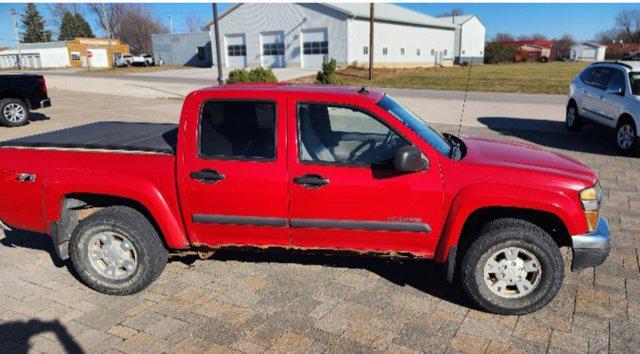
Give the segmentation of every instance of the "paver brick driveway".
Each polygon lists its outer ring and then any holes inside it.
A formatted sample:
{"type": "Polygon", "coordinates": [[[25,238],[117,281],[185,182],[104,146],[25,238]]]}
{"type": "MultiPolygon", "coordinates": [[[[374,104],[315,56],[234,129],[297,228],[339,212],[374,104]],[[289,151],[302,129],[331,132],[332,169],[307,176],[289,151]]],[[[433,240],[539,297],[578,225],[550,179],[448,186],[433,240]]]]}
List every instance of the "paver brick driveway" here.
{"type": "MultiPolygon", "coordinates": [[[[487,128],[464,128],[464,134],[487,136],[511,135],[512,139],[532,142],[570,155],[587,164],[599,173],[605,191],[604,214],[609,220],[613,236],[611,256],[602,266],[577,273],[568,272],[568,254],[566,280],[557,298],[543,310],[527,316],[496,316],[473,310],[460,292],[445,283],[439,267],[429,262],[413,260],[400,262],[383,259],[297,253],[220,251],[212,260],[173,259],[159,280],[148,289],[134,296],[118,297],[102,295],[83,286],[54,255],[48,236],[19,231],[0,233],[0,352],[188,352],[286,352],[458,352],[636,352],[640,350],[640,283],[638,257],[640,242],[640,158],[627,158],[616,155],[609,136],[596,134],[593,129],[581,134],[518,130],[500,131],[486,118],[487,128]]],[[[454,126],[439,126],[442,130],[457,131],[454,126]]]]}

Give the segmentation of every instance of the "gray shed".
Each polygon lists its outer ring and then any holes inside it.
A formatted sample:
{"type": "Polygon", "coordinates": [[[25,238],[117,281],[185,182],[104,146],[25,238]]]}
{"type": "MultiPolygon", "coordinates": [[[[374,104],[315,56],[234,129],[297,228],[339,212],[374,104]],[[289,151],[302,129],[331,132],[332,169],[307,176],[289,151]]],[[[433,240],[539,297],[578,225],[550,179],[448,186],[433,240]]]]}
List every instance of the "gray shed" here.
{"type": "Polygon", "coordinates": [[[152,34],[152,42],[155,62],[162,60],[165,65],[181,66],[212,67],[212,54],[210,37],[208,32],[195,32],[193,33],[169,34],[152,34]]]}
{"type": "Polygon", "coordinates": [[[570,59],[573,61],[603,61],[605,58],[605,54],[607,46],[592,42],[581,42],[574,44],[571,48],[570,59]]]}

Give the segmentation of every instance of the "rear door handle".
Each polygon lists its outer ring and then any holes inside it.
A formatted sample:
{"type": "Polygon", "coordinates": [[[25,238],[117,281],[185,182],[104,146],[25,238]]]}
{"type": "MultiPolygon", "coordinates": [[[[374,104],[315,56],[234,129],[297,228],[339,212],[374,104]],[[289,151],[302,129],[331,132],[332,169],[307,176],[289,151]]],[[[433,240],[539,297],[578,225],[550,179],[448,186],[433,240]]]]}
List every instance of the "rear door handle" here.
{"type": "Polygon", "coordinates": [[[319,188],[325,185],[329,184],[329,180],[324,178],[319,175],[313,174],[308,174],[300,177],[295,177],[293,180],[294,183],[299,184],[306,188],[319,188]]]}
{"type": "Polygon", "coordinates": [[[217,182],[225,179],[225,175],[219,173],[215,170],[211,169],[204,169],[199,171],[190,173],[190,178],[199,181],[203,183],[217,183],[217,182]]]}

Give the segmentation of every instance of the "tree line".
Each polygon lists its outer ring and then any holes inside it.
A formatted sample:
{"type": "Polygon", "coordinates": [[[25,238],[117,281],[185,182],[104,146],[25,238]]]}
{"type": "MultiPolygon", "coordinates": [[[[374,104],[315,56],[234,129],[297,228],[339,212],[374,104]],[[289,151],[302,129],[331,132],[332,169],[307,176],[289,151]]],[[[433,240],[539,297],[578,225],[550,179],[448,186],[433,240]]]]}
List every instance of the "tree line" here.
{"type": "MultiPolygon", "coordinates": [[[[57,29],[57,41],[63,41],[72,40],[79,37],[90,38],[95,37],[92,27],[86,19],[87,12],[91,13],[98,19],[97,24],[98,28],[104,33],[106,38],[120,39],[123,43],[128,44],[133,53],[152,53],[151,34],[168,33],[166,26],[152,13],[148,6],[137,4],[104,4],[90,3],[85,5],[81,4],[56,3],[48,6],[50,17],[46,19],[35,4],[29,2],[20,17],[20,42],[26,43],[50,42],[54,39],[52,28],[57,29]]],[[[190,28],[198,26],[193,24],[199,19],[188,18],[190,28]]]]}

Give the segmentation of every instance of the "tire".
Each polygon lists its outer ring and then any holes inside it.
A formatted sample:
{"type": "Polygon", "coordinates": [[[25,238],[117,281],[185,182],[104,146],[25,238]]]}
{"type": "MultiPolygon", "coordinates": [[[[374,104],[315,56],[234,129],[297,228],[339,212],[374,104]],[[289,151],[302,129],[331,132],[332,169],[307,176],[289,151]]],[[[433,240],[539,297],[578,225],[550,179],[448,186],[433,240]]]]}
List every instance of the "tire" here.
{"type": "Polygon", "coordinates": [[[638,139],[637,130],[635,125],[631,119],[622,119],[618,125],[615,130],[615,134],[614,138],[617,149],[623,154],[628,156],[633,155],[638,152],[638,139]]]}
{"type": "Polygon", "coordinates": [[[28,123],[29,113],[29,108],[25,102],[19,99],[15,98],[7,98],[0,100],[0,125],[11,127],[16,127],[25,125],[28,123]]]}
{"type": "Polygon", "coordinates": [[[574,102],[570,102],[567,106],[565,118],[565,123],[566,129],[573,132],[577,132],[581,130],[583,126],[583,122],[582,118],[579,113],[577,106],[574,102]]]}
{"type": "Polygon", "coordinates": [[[69,243],[70,257],[73,268],[83,282],[91,288],[102,293],[114,295],[127,295],[136,293],[144,289],[159,277],[166,265],[168,257],[168,252],[154,227],[144,215],[132,208],[120,206],[104,208],[82,220],[74,231],[69,243]],[[128,266],[121,262],[115,272],[109,272],[107,265],[113,259],[119,258],[129,261],[128,266]],[[104,259],[97,259],[102,256],[93,256],[101,252],[104,259]],[[115,255],[112,248],[116,248],[115,255]]]}
{"type": "Polygon", "coordinates": [[[460,282],[468,297],[481,309],[493,313],[507,315],[521,315],[538,310],[550,302],[556,295],[561,287],[564,276],[564,265],[562,256],[558,247],[550,235],[536,225],[517,219],[504,218],[492,221],[482,226],[464,254],[460,271],[460,282]],[[513,280],[522,273],[527,264],[532,267],[532,272],[526,272],[525,280],[518,283],[525,284],[528,280],[530,287],[521,292],[518,286],[511,284],[501,288],[497,284],[503,284],[498,277],[507,282],[513,280]],[[504,262],[513,263],[506,257],[495,264],[497,268],[491,268],[489,260],[494,259],[507,254],[499,252],[518,249],[517,257],[513,259],[517,266],[503,269],[504,262]],[[505,273],[487,273],[487,267],[505,273]],[[492,289],[488,283],[496,284],[492,289]]]}

